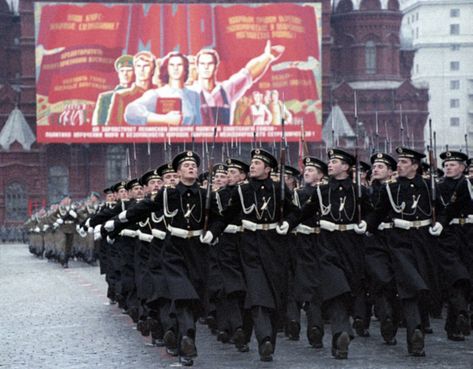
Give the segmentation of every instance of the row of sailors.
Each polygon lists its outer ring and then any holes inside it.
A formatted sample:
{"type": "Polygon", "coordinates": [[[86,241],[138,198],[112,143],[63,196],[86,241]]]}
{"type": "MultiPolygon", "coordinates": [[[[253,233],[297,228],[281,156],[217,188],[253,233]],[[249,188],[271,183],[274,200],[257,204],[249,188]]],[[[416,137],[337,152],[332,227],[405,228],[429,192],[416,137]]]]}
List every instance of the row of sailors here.
{"type": "Polygon", "coordinates": [[[324,331],[324,317],[330,321],[332,328],[332,356],[346,360],[350,343],[356,334],[367,337],[371,307],[367,300],[369,294],[380,321],[381,336],[388,345],[396,344],[396,332],[402,320],[405,325],[408,353],[414,356],[425,356],[424,335],[430,331],[429,315],[439,316],[444,302],[449,306],[445,328],[449,339],[460,342],[470,333],[469,305],[473,270],[473,252],[469,233],[473,232],[473,191],[471,181],[464,174],[468,157],[460,152],[447,151],[441,154],[446,177],[432,185],[421,173],[423,154],[401,147],[396,150],[398,161],[384,152],[371,156],[371,183],[359,191],[351,175],[356,158],[341,149],[328,150],[328,165],[313,157],[303,158],[305,186],[290,191],[295,170],[288,167],[284,192],[269,175],[278,169],[278,161],[263,149],[252,150],[250,166],[233,158],[214,167],[215,182],[219,188],[211,193],[211,205],[206,214],[206,190],[197,183],[200,157],[191,150],[177,155],[172,162],[147,173],[139,179],[119,183],[113,187],[106,206],[82,223],[81,232],[94,232],[96,240],[101,239],[100,256],[101,269],[108,283],[108,297],[128,312],[144,335],[151,334],[157,344],[165,345],[169,353],[179,355],[184,365],[191,365],[196,355],[196,319],[205,317],[222,342],[232,341],[239,351],[246,352],[253,330],[258,342],[258,352],[262,361],[272,361],[278,329],[284,324],[290,338],[299,339],[302,309],[307,315],[307,337],[312,347],[321,348],[324,331]]]}

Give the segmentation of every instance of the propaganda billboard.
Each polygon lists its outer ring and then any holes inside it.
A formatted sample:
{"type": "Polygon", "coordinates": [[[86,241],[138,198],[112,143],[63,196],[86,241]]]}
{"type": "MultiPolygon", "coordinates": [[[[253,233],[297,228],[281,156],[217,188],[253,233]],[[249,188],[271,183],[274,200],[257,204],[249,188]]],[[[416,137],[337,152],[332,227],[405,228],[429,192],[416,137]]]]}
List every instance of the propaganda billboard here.
{"type": "Polygon", "coordinates": [[[44,143],[102,143],[202,141],[211,138],[217,126],[216,142],[250,142],[256,134],[260,142],[271,142],[280,139],[283,119],[288,141],[298,141],[303,131],[306,140],[320,140],[322,119],[321,86],[321,3],[226,4],[151,4],[35,3],[37,122],[37,141],[44,143]]]}

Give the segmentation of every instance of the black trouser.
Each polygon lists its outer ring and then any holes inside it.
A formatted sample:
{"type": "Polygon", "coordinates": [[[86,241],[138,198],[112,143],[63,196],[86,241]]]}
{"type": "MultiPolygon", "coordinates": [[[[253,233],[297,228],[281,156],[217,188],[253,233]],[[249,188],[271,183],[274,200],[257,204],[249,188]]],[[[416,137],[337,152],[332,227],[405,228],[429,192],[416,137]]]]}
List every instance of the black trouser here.
{"type": "Polygon", "coordinates": [[[419,302],[418,298],[413,298],[409,299],[402,299],[402,305],[404,316],[406,323],[406,331],[407,337],[408,343],[415,329],[421,328],[422,323],[421,316],[419,308],[419,302]]]}
{"type": "Polygon", "coordinates": [[[349,318],[349,309],[346,296],[337,296],[327,302],[327,308],[330,318],[332,335],[335,340],[342,332],[347,332],[352,339],[354,336],[351,324],[349,318]]]}
{"type": "Polygon", "coordinates": [[[262,306],[253,306],[251,309],[251,313],[254,326],[255,335],[259,345],[268,340],[269,339],[273,346],[274,351],[276,341],[277,329],[277,316],[276,312],[272,309],[267,308],[262,306]]]}
{"type": "Polygon", "coordinates": [[[447,317],[445,325],[445,330],[449,333],[458,333],[457,331],[456,322],[458,315],[463,313],[467,318],[468,305],[467,296],[467,292],[468,288],[464,283],[460,282],[455,284],[451,287],[449,291],[448,302],[448,306],[447,317]]]}
{"type": "Polygon", "coordinates": [[[237,328],[241,328],[243,325],[243,321],[241,309],[239,296],[235,295],[228,295],[224,296],[216,301],[216,315],[218,326],[218,331],[225,331],[232,335],[237,328]]]}
{"type": "Polygon", "coordinates": [[[367,303],[366,296],[364,292],[361,292],[356,295],[355,296],[353,302],[353,309],[352,314],[354,318],[358,318],[363,320],[364,322],[366,321],[367,309],[367,303]]]}
{"type": "Polygon", "coordinates": [[[287,312],[287,321],[296,321],[301,328],[301,313],[302,307],[305,310],[307,319],[307,336],[312,327],[318,327],[324,333],[324,324],[322,316],[321,305],[315,300],[311,302],[306,302],[303,307],[302,304],[295,301],[291,301],[288,305],[287,312]]]}
{"type": "Polygon", "coordinates": [[[287,322],[294,321],[296,321],[301,327],[301,314],[302,304],[298,303],[293,299],[289,299],[288,301],[286,315],[287,322]]]}
{"type": "Polygon", "coordinates": [[[159,319],[161,323],[164,332],[165,331],[172,330],[176,333],[177,333],[176,328],[176,321],[175,317],[171,317],[170,308],[171,310],[171,302],[168,300],[163,300],[159,305],[158,311],[159,319]]]}
{"type": "Polygon", "coordinates": [[[307,318],[307,334],[309,334],[310,329],[313,327],[318,327],[322,333],[323,335],[324,331],[324,322],[322,316],[321,306],[319,302],[314,300],[315,301],[309,302],[308,301],[305,305],[305,309],[307,318]]]}
{"type": "Polygon", "coordinates": [[[399,302],[396,296],[394,291],[384,290],[377,294],[374,299],[375,303],[375,308],[376,314],[380,322],[384,322],[387,318],[392,320],[396,328],[399,323],[400,317],[399,306],[399,302]]]}
{"type": "Polygon", "coordinates": [[[194,315],[190,306],[186,301],[179,301],[175,303],[175,315],[177,323],[178,330],[179,336],[179,340],[184,336],[188,336],[195,340],[196,327],[195,324],[194,315]]]}

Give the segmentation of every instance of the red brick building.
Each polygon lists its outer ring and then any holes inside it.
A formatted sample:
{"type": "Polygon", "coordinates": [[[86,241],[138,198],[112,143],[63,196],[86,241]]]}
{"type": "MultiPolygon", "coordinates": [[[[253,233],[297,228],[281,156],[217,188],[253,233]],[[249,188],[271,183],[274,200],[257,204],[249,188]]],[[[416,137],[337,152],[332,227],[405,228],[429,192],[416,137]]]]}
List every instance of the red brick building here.
{"type": "MultiPolygon", "coordinates": [[[[10,126],[15,127],[13,141],[7,148],[0,146],[0,224],[12,225],[22,223],[30,209],[56,201],[66,192],[74,199],[84,198],[91,190],[101,190],[111,183],[127,176],[125,163],[127,150],[133,154],[136,150],[137,164],[131,168],[132,173],[142,173],[149,167],[157,166],[166,159],[162,144],[152,144],[150,157],[147,145],[89,145],[55,144],[42,145],[34,142],[28,151],[28,131],[35,133],[35,53],[33,0],[20,0],[17,11],[8,6],[6,0],[0,0],[0,57],[4,64],[0,72],[0,133],[5,127],[10,116],[10,126]],[[13,115],[16,106],[22,114],[13,115]]],[[[368,137],[375,131],[374,111],[378,111],[378,121],[384,121],[379,133],[383,138],[385,120],[392,143],[397,145],[399,108],[400,103],[410,126],[415,132],[415,147],[423,147],[423,129],[427,113],[427,90],[414,87],[409,79],[413,51],[400,49],[399,33],[401,18],[398,0],[348,0],[335,1],[333,8],[331,2],[323,0],[323,81],[324,121],[330,116],[331,102],[338,104],[349,122],[353,122],[354,106],[354,90],[357,90],[358,116],[368,137]]],[[[173,149],[173,154],[183,149],[182,145],[173,149]]],[[[297,149],[294,145],[292,155],[297,155],[297,149]]],[[[314,149],[318,144],[312,143],[310,148],[314,149]]]]}
{"type": "Polygon", "coordinates": [[[361,135],[359,145],[363,143],[371,149],[379,143],[380,149],[384,150],[386,140],[392,148],[402,144],[424,151],[424,128],[427,117],[428,90],[424,87],[414,85],[410,79],[414,51],[409,42],[400,35],[402,14],[399,10],[399,0],[334,0],[331,18],[331,32],[333,39],[331,50],[331,95],[324,95],[325,111],[331,108],[329,102],[340,107],[349,122],[353,125],[355,113],[355,95],[357,102],[357,112],[361,135]],[[403,128],[401,133],[401,119],[403,128]]]}

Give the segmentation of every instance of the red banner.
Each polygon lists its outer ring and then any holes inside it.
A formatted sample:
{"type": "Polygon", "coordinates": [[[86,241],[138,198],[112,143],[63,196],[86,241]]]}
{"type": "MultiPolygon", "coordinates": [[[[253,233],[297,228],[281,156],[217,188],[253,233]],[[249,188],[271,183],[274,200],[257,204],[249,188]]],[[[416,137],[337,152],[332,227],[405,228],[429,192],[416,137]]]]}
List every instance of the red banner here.
{"type": "Polygon", "coordinates": [[[35,3],[35,16],[39,21],[36,38],[37,86],[37,134],[39,142],[63,142],[77,143],[190,141],[193,137],[197,142],[212,138],[213,126],[217,126],[217,142],[252,141],[255,131],[259,141],[276,141],[281,134],[281,119],[285,120],[288,141],[299,141],[303,126],[307,141],[321,140],[321,3],[309,3],[247,4],[106,4],[97,3],[77,4],[35,3]]]}

